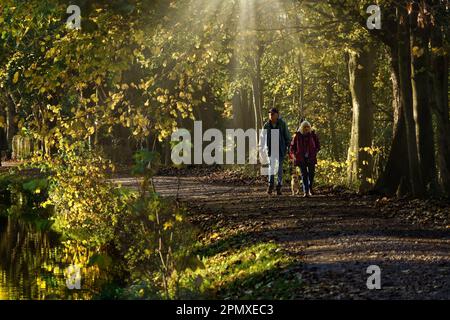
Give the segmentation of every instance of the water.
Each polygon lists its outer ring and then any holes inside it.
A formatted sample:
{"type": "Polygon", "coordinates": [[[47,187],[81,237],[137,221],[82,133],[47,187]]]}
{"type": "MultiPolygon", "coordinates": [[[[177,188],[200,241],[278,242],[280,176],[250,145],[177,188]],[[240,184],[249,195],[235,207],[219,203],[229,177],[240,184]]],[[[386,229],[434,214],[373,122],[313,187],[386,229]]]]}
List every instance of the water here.
{"type": "Polygon", "coordinates": [[[43,219],[19,219],[0,215],[0,300],[25,299],[41,300],[46,299],[93,299],[100,293],[102,285],[108,282],[107,272],[102,272],[97,265],[89,265],[89,259],[97,250],[89,249],[75,241],[60,241],[60,236],[50,230],[48,221],[43,219]],[[75,288],[79,279],[80,289],[75,288]]]}

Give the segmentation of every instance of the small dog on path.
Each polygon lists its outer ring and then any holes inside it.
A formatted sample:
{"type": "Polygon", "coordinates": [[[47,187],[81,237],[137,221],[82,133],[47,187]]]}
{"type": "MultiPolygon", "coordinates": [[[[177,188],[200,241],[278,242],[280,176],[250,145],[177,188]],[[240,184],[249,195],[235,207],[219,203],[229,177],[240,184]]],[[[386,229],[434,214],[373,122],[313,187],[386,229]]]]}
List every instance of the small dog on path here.
{"type": "Polygon", "coordinates": [[[291,178],[291,187],[292,195],[299,195],[300,193],[300,176],[296,168],[295,167],[293,171],[292,169],[291,178]]]}

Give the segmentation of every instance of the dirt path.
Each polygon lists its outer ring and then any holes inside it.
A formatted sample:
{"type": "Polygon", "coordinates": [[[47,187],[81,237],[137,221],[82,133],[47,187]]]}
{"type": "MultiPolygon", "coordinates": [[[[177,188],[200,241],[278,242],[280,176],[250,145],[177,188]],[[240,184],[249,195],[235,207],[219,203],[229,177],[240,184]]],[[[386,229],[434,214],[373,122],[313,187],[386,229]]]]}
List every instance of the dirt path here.
{"type": "MultiPolygon", "coordinates": [[[[305,299],[450,299],[450,230],[433,226],[418,226],[388,215],[396,212],[384,213],[374,206],[374,198],[357,196],[344,193],[336,195],[330,194],[321,194],[309,199],[305,199],[288,195],[270,197],[265,194],[263,187],[242,186],[236,187],[203,183],[193,177],[182,177],[177,184],[177,177],[156,177],[155,182],[157,191],[166,196],[178,196],[189,208],[192,215],[191,220],[206,232],[215,232],[222,228],[236,231],[236,236],[246,240],[241,245],[258,242],[273,241],[283,247],[287,253],[293,255],[298,263],[290,271],[300,273],[305,285],[299,289],[297,297],[305,299]],[[366,285],[367,277],[366,268],[370,265],[378,265],[381,269],[381,290],[368,290],[366,285]]],[[[133,180],[123,179],[122,185],[133,185],[133,180]]]]}

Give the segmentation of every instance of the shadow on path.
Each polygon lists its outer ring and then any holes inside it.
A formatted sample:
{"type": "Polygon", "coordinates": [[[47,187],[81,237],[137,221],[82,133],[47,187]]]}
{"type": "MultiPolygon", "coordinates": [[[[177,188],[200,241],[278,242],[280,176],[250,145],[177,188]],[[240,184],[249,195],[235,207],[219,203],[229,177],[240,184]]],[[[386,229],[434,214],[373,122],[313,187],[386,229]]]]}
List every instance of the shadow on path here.
{"type": "Polygon", "coordinates": [[[200,254],[210,256],[232,248],[237,248],[260,242],[274,241],[284,248],[285,252],[295,257],[298,264],[292,267],[304,283],[294,298],[319,299],[450,299],[450,230],[436,227],[422,227],[391,217],[375,208],[373,198],[346,194],[330,195],[324,194],[308,199],[287,195],[268,197],[261,186],[231,186],[204,184],[194,177],[155,177],[156,192],[168,197],[179,197],[190,210],[190,219],[208,235],[221,229],[233,230],[235,234],[228,238],[218,238],[208,247],[203,249],[200,254]],[[382,290],[367,290],[367,266],[375,264],[381,268],[382,290]]]}

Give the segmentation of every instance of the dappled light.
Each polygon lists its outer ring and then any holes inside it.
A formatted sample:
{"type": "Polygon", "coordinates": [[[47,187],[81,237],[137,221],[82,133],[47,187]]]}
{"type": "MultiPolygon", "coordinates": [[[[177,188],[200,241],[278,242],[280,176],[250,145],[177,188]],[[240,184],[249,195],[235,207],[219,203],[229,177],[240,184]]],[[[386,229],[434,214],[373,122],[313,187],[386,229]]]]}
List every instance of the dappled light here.
{"type": "MultiPolygon", "coordinates": [[[[375,1],[333,0],[70,0],[1,0],[0,5],[0,300],[207,300],[450,299],[450,212],[449,5],[449,0],[383,0],[375,1]]],[[[207,307],[191,308],[187,303],[177,310],[177,315],[207,315],[207,307]]]]}

